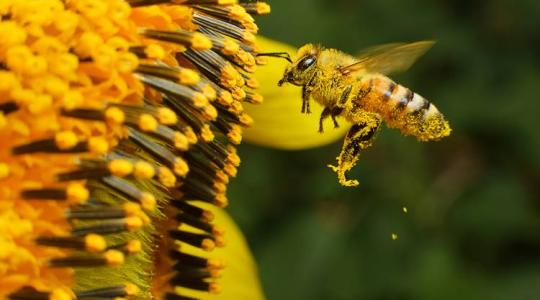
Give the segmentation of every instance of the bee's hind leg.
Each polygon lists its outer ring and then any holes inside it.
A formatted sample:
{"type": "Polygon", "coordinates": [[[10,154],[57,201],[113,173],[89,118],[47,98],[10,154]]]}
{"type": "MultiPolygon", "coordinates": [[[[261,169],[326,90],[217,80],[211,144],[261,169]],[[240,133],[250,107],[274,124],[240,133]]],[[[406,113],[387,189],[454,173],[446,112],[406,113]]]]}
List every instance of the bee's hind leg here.
{"type": "Polygon", "coordinates": [[[330,109],[331,108],[325,107],[321,113],[319,123],[319,127],[318,131],[319,133],[323,133],[324,132],[323,125],[324,120],[328,118],[332,113],[332,110],[330,109]]]}
{"type": "Polygon", "coordinates": [[[365,149],[371,146],[373,138],[379,127],[381,121],[378,115],[366,113],[362,115],[362,122],[353,125],[347,134],[344,141],[341,152],[337,158],[337,166],[327,165],[338,175],[339,183],[344,186],[356,186],[360,183],[356,180],[351,180],[347,179],[345,173],[351,170],[356,165],[361,150],[365,149]]]}
{"type": "Polygon", "coordinates": [[[339,128],[339,125],[336,119],[336,117],[340,115],[342,113],[343,109],[342,107],[336,107],[338,106],[334,107],[333,107],[331,111],[331,115],[334,126],[334,128],[339,128]]]}

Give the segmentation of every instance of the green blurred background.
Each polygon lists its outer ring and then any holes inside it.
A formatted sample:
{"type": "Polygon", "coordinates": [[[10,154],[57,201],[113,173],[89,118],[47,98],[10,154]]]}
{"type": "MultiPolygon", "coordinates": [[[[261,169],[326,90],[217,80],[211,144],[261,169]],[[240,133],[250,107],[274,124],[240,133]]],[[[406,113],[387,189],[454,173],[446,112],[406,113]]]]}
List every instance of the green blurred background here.
{"type": "Polygon", "coordinates": [[[271,15],[258,20],[263,35],[297,46],[311,41],[352,53],[374,44],[432,39],[438,42],[411,70],[393,78],[434,102],[450,121],[454,131],[451,137],[436,143],[421,143],[386,128],[381,131],[373,147],[363,153],[359,164],[349,175],[361,181],[360,188],[342,188],[325,164],[334,162],[342,142],[318,149],[288,152],[243,145],[239,150],[243,160],[239,175],[230,188],[231,212],[245,232],[258,261],[263,285],[268,299],[412,299],[540,299],[540,133],[538,126],[540,105],[540,0],[503,1],[399,0],[369,1],[339,0],[273,0],[271,15]],[[392,241],[391,233],[398,233],[399,239],[392,241]],[[402,206],[408,207],[409,214],[403,214],[402,206]]]}

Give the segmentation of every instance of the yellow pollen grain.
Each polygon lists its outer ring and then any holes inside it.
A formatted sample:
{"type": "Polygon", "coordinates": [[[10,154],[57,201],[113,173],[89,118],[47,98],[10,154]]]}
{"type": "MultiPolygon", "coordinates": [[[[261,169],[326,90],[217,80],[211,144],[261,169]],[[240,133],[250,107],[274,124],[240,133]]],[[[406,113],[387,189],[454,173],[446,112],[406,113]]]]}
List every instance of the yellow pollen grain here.
{"type": "Polygon", "coordinates": [[[200,80],[200,76],[199,75],[196,71],[189,69],[182,69],[179,73],[179,81],[181,84],[188,85],[193,85],[197,84],[200,80]]]}
{"type": "Polygon", "coordinates": [[[212,105],[208,105],[204,107],[203,112],[203,117],[207,120],[212,121],[216,120],[216,119],[218,115],[217,109],[212,105]]]}
{"type": "Polygon", "coordinates": [[[143,192],[141,195],[141,198],[139,199],[143,208],[144,209],[148,211],[154,211],[156,208],[157,202],[155,197],[151,194],[147,192],[143,192]]]}
{"type": "Polygon", "coordinates": [[[122,124],[125,120],[125,114],[120,108],[116,107],[113,106],[106,109],[105,114],[106,121],[116,124],[122,124]]]}
{"type": "Polygon", "coordinates": [[[124,255],[121,251],[115,250],[108,250],[108,251],[104,253],[104,257],[107,262],[109,266],[115,267],[119,266],[123,264],[125,260],[125,256],[124,255]]]}
{"type": "Polygon", "coordinates": [[[79,183],[70,183],[67,187],[66,192],[68,201],[69,201],[75,204],[80,204],[86,202],[88,199],[90,194],[88,190],[83,184],[79,183]]]}
{"type": "Polygon", "coordinates": [[[237,4],[238,2],[238,0],[218,0],[218,4],[221,5],[228,5],[237,4]]]}
{"type": "Polygon", "coordinates": [[[251,97],[252,103],[255,104],[259,104],[263,103],[264,99],[262,95],[258,94],[253,94],[251,97]]]}
{"type": "Polygon", "coordinates": [[[235,153],[232,153],[228,155],[227,160],[233,164],[235,166],[239,166],[241,161],[239,155],[235,153]]]}
{"type": "Polygon", "coordinates": [[[234,19],[239,19],[247,14],[246,10],[241,6],[231,6],[229,11],[228,13],[229,17],[233,18],[234,19]]]}
{"type": "MultiPolygon", "coordinates": [[[[133,296],[138,294],[140,290],[135,284],[127,283],[124,288],[125,292],[128,296],[133,296]]],[[[139,244],[140,246],[140,241],[139,244]]]]}
{"type": "Polygon", "coordinates": [[[264,2],[259,2],[257,3],[256,4],[256,9],[258,14],[261,15],[269,14],[271,11],[271,6],[264,2]]]}
{"type": "Polygon", "coordinates": [[[81,57],[91,57],[93,54],[97,45],[103,44],[103,39],[98,34],[88,31],[83,33],[76,44],[75,49],[75,53],[81,57]]]}
{"type": "Polygon", "coordinates": [[[50,294],[48,300],[71,300],[75,298],[73,297],[72,297],[71,293],[62,289],[54,289],[50,294]]]}
{"type": "Polygon", "coordinates": [[[241,102],[237,101],[233,101],[233,102],[228,110],[238,115],[239,113],[240,115],[243,111],[243,106],[241,102]]]}
{"type": "Polygon", "coordinates": [[[242,139],[242,132],[240,127],[232,127],[231,131],[227,134],[228,139],[229,137],[230,142],[237,145],[241,143],[242,139]]]}
{"type": "Polygon", "coordinates": [[[206,142],[210,142],[214,140],[215,136],[210,127],[206,124],[202,127],[200,135],[203,141],[206,142]]]}
{"type": "Polygon", "coordinates": [[[158,119],[161,124],[168,125],[173,125],[177,123],[178,122],[178,118],[175,112],[172,110],[168,108],[164,107],[160,107],[157,111],[158,119]]]}
{"type": "Polygon", "coordinates": [[[216,179],[225,184],[228,184],[229,182],[229,175],[227,175],[227,173],[221,170],[217,172],[216,173],[216,179]]]}
{"type": "Polygon", "coordinates": [[[183,127],[182,131],[185,135],[187,138],[189,143],[192,144],[196,144],[198,140],[197,136],[191,127],[188,126],[184,128],[183,127]]]}
{"type": "Polygon", "coordinates": [[[191,47],[196,50],[208,50],[212,48],[212,43],[210,39],[203,34],[201,33],[194,33],[191,40],[191,47]]]}
{"type": "Polygon", "coordinates": [[[223,169],[230,177],[236,177],[237,173],[238,172],[236,167],[234,165],[230,164],[226,164],[223,169]]]}
{"type": "Polygon", "coordinates": [[[142,243],[138,240],[132,240],[127,243],[127,247],[126,248],[129,253],[136,253],[141,251],[142,249],[142,243]]]}
{"type": "Polygon", "coordinates": [[[250,78],[246,81],[246,85],[251,88],[253,89],[257,89],[260,85],[258,81],[254,78],[250,78]]]}
{"type": "Polygon", "coordinates": [[[154,132],[157,128],[159,124],[158,122],[152,115],[148,114],[141,114],[139,118],[138,125],[141,130],[147,132],[154,132]]]}
{"type": "Polygon", "coordinates": [[[213,269],[221,269],[225,268],[226,264],[222,260],[216,259],[208,259],[207,262],[207,267],[213,269]]]}
{"type": "Polygon", "coordinates": [[[203,241],[201,243],[201,248],[206,251],[211,251],[215,249],[216,245],[214,241],[210,239],[203,239],[203,241]]]}
{"type": "Polygon", "coordinates": [[[220,236],[224,236],[225,234],[225,229],[217,225],[214,225],[212,229],[212,233],[215,235],[220,236]]]}
{"type": "Polygon", "coordinates": [[[222,290],[220,286],[216,283],[210,283],[208,288],[210,293],[215,294],[220,294],[222,290]]]}
{"type": "Polygon", "coordinates": [[[139,63],[139,59],[138,58],[135,54],[131,53],[122,53],[117,56],[116,67],[117,70],[121,73],[127,73],[131,72],[136,69],[139,63]]]}
{"type": "Polygon", "coordinates": [[[248,66],[252,66],[256,64],[255,59],[251,54],[243,50],[239,52],[237,56],[242,64],[248,66]]]}
{"type": "Polygon", "coordinates": [[[220,182],[216,182],[213,184],[213,188],[219,193],[223,193],[226,192],[226,185],[220,182]]]}
{"type": "Polygon", "coordinates": [[[53,102],[53,100],[51,96],[46,94],[38,94],[34,99],[27,107],[29,112],[35,115],[40,114],[44,112],[52,106],[53,102]]]}
{"type": "Polygon", "coordinates": [[[175,160],[173,169],[175,174],[182,177],[186,176],[189,171],[189,169],[188,165],[186,161],[179,157],[178,156],[175,160]]]}
{"type": "Polygon", "coordinates": [[[67,90],[62,97],[62,103],[63,107],[67,110],[72,110],[80,106],[84,101],[84,99],[81,93],[81,92],[74,90],[67,90]]]}
{"type": "Polygon", "coordinates": [[[209,85],[207,84],[202,87],[202,92],[203,94],[208,100],[212,101],[217,98],[217,94],[216,90],[209,85]]]}
{"type": "Polygon", "coordinates": [[[158,175],[158,179],[161,184],[162,184],[166,187],[174,187],[176,183],[176,176],[172,173],[170,169],[165,167],[160,167],[159,170],[158,175]]]}
{"type": "Polygon", "coordinates": [[[227,38],[224,42],[223,46],[222,53],[226,55],[235,55],[240,49],[240,48],[239,44],[231,39],[229,39],[227,38]]]}
{"type": "Polygon", "coordinates": [[[19,83],[16,77],[12,72],[4,71],[0,71],[0,94],[5,93],[13,89],[18,88],[19,88],[19,83]]]}
{"type": "Polygon", "coordinates": [[[216,246],[221,248],[225,246],[226,245],[226,241],[224,237],[220,236],[216,236],[215,239],[216,246]]]}
{"type": "Polygon", "coordinates": [[[0,35],[2,38],[0,41],[0,48],[6,49],[6,48],[22,44],[26,41],[27,35],[26,31],[19,25],[12,21],[3,21],[0,25],[0,35]]]}
{"type": "Polygon", "coordinates": [[[109,145],[107,141],[103,138],[101,137],[92,137],[88,139],[88,145],[90,152],[94,154],[101,155],[106,154],[109,150],[109,145]]]}
{"type": "Polygon", "coordinates": [[[149,179],[155,176],[155,171],[154,167],[150,164],[144,161],[137,161],[134,165],[134,172],[133,170],[134,175],[138,178],[145,179],[149,179]]]}
{"type": "Polygon", "coordinates": [[[403,206],[402,209],[403,213],[407,214],[408,212],[408,208],[405,206],[403,206]]]}
{"type": "Polygon", "coordinates": [[[239,101],[242,101],[246,96],[246,92],[242,89],[238,88],[233,90],[232,95],[233,98],[239,101]]]}
{"type": "Polygon", "coordinates": [[[192,98],[193,103],[195,107],[201,108],[207,105],[208,105],[209,101],[208,100],[202,93],[197,92],[195,92],[192,98]]]}
{"type": "Polygon", "coordinates": [[[4,163],[0,163],[0,179],[2,179],[8,177],[10,173],[10,169],[8,164],[4,163]]]}
{"type": "Polygon", "coordinates": [[[85,242],[86,250],[90,252],[100,252],[106,249],[107,245],[105,240],[102,236],[95,234],[89,234],[85,236],[85,242]]]}
{"type": "Polygon", "coordinates": [[[240,122],[245,126],[251,126],[254,122],[253,118],[246,114],[242,114],[239,119],[240,119],[240,122]]]}
{"type": "Polygon", "coordinates": [[[268,59],[267,57],[257,56],[256,59],[256,64],[259,65],[264,65],[268,64],[268,59]]]}
{"type": "Polygon", "coordinates": [[[139,204],[131,202],[127,202],[122,206],[124,211],[127,216],[135,216],[140,214],[141,212],[141,207],[139,204]]]}
{"type": "Polygon", "coordinates": [[[213,270],[208,270],[211,277],[216,279],[221,277],[222,273],[221,275],[221,270],[217,270],[215,269],[213,270]]]}
{"type": "Polygon", "coordinates": [[[128,160],[124,159],[113,159],[115,160],[111,160],[108,164],[108,168],[111,173],[116,176],[123,177],[128,175],[132,173],[134,168],[133,164],[128,160]]]}
{"type": "Polygon", "coordinates": [[[126,226],[128,230],[133,231],[140,229],[144,224],[142,219],[138,216],[131,216],[133,217],[128,217],[124,219],[126,226]]]}
{"type": "Polygon", "coordinates": [[[174,136],[174,142],[175,148],[181,151],[185,151],[188,150],[189,146],[189,142],[186,136],[180,132],[176,132],[174,136]]]}
{"type": "Polygon", "coordinates": [[[214,220],[215,216],[211,211],[205,210],[202,213],[202,217],[208,222],[212,222],[214,220]]]}
{"type": "MultiPolygon", "coordinates": [[[[256,70],[256,65],[252,65],[254,66],[246,66],[245,65],[244,70],[249,73],[254,73],[256,70]]],[[[258,65],[260,65],[257,62],[255,63],[258,65]]]]}
{"type": "Polygon", "coordinates": [[[226,80],[227,81],[232,80],[236,80],[236,77],[237,79],[239,75],[237,70],[235,70],[233,66],[230,64],[226,64],[221,70],[221,72],[222,80],[226,80]]]}
{"type": "Polygon", "coordinates": [[[160,45],[156,44],[151,44],[147,46],[144,51],[147,57],[151,59],[162,60],[165,56],[166,55],[165,51],[160,45]]]}
{"type": "Polygon", "coordinates": [[[254,34],[251,33],[251,32],[245,31],[247,32],[244,32],[243,36],[243,40],[250,44],[254,43],[256,39],[254,34]]]}
{"type": "Polygon", "coordinates": [[[218,102],[226,106],[230,105],[234,100],[233,97],[230,92],[226,91],[222,91],[219,96],[218,98],[218,102]]]}
{"type": "Polygon", "coordinates": [[[391,239],[395,241],[396,240],[398,239],[398,235],[396,233],[392,233],[391,235],[391,239]]]}
{"type": "Polygon", "coordinates": [[[224,208],[228,206],[228,198],[223,194],[217,194],[214,200],[214,204],[219,207],[222,208],[224,208]]]}

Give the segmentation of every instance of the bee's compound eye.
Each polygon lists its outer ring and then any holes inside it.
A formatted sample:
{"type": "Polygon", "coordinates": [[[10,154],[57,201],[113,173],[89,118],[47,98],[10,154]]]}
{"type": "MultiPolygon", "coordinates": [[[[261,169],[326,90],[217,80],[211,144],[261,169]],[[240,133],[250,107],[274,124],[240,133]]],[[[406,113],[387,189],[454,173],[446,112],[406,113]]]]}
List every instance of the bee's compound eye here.
{"type": "Polygon", "coordinates": [[[315,62],[315,58],[312,56],[307,56],[301,60],[298,64],[298,69],[302,71],[306,70],[308,68],[315,62]]]}

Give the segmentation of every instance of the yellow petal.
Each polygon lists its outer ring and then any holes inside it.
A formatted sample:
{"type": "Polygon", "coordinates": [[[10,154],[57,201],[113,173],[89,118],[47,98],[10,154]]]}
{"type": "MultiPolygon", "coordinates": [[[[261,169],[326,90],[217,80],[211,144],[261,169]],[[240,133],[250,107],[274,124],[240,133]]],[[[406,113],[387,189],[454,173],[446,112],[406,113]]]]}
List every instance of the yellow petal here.
{"type": "MultiPolygon", "coordinates": [[[[288,84],[278,88],[277,83],[281,78],[288,63],[284,60],[269,57],[267,65],[258,68],[254,77],[261,83],[258,92],[264,96],[264,103],[257,105],[245,104],[245,110],[255,121],[251,127],[245,130],[244,140],[251,143],[274,148],[290,150],[296,150],[312,148],[331,143],[341,138],[350,126],[342,119],[338,119],[341,126],[335,130],[331,121],[327,120],[324,133],[318,133],[319,120],[323,107],[312,100],[312,114],[301,114],[301,88],[288,84]]],[[[293,56],[297,49],[291,46],[259,36],[257,41],[263,52],[288,52],[293,56]]]]}

